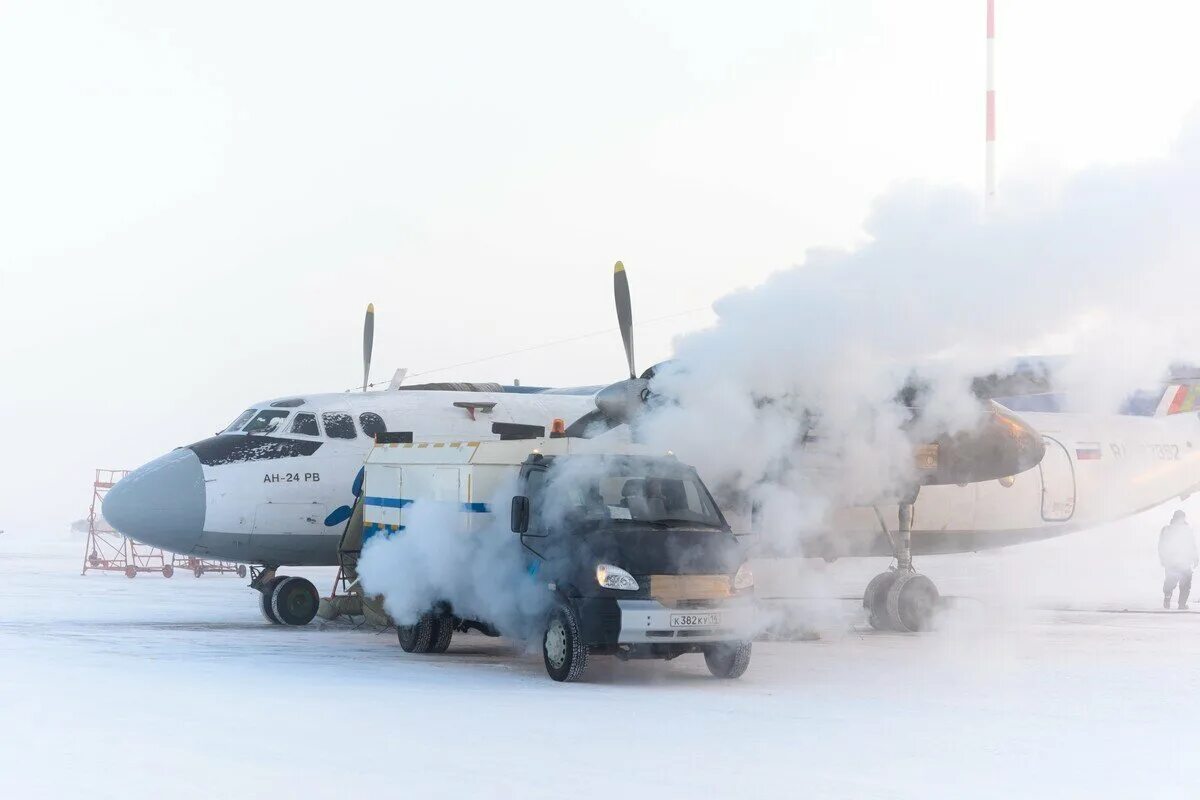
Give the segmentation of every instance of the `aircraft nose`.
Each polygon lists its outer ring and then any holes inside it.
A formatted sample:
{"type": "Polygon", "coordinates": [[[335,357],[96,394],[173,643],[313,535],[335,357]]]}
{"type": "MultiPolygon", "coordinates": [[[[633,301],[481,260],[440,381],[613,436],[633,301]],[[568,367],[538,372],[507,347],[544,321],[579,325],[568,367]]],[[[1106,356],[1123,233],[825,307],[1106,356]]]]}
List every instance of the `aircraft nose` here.
{"type": "Polygon", "coordinates": [[[133,471],[116,483],[105,496],[102,508],[103,516],[113,528],[134,540],[179,553],[188,553],[203,533],[206,509],[203,468],[197,456],[190,448],[180,448],[152,461],[133,471]]]}

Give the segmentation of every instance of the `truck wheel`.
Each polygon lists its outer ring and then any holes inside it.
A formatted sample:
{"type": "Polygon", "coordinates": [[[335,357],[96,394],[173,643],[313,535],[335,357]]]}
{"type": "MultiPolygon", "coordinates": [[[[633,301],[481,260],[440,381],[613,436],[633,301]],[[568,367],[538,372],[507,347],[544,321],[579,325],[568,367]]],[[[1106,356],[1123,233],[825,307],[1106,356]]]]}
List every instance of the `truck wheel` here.
{"type": "Polygon", "coordinates": [[[315,616],[319,605],[319,594],[312,582],[297,576],[290,576],[277,583],[271,593],[271,609],[275,617],[283,624],[291,626],[307,625],[315,616]]]}
{"type": "Polygon", "coordinates": [[[587,665],[588,651],[580,640],[578,619],[574,611],[567,604],[561,604],[551,612],[543,637],[543,652],[545,668],[552,679],[559,682],[573,682],[580,678],[587,665]]]}
{"type": "Polygon", "coordinates": [[[752,643],[748,641],[734,643],[714,645],[704,650],[705,662],[711,674],[716,677],[723,679],[736,679],[743,675],[750,663],[752,643]]]}
{"type": "Polygon", "coordinates": [[[397,635],[400,646],[406,653],[429,653],[437,627],[434,616],[425,613],[414,625],[397,625],[397,635]]]}
{"type": "Polygon", "coordinates": [[[432,637],[429,652],[438,654],[445,653],[451,642],[455,627],[455,617],[448,615],[442,615],[437,618],[436,626],[436,630],[432,637]]]}

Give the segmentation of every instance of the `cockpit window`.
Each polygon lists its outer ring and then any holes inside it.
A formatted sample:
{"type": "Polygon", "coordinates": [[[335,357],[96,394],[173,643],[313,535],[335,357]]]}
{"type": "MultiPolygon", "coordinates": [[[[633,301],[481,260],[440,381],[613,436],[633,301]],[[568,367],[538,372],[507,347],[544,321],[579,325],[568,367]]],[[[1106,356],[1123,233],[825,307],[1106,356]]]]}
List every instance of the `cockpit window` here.
{"type": "Polygon", "coordinates": [[[346,413],[324,412],[322,418],[326,433],[329,438],[344,439],[354,439],[357,435],[352,416],[346,413]]]}
{"type": "Polygon", "coordinates": [[[310,413],[298,413],[294,419],[291,428],[291,433],[312,436],[320,436],[316,416],[310,413]]]}
{"type": "Polygon", "coordinates": [[[224,432],[234,432],[240,430],[242,426],[246,424],[254,415],[257,411],[254,409],[248,409],[238,416],[236,420],[227,427],[224,432]]]}
{"type": "Polygon", "coordinates": [[[387,428],[385,422],[379,414],[372,412],[365,412],[359,415],[359,422],[364,434],[373,438],[379,433],[386,432],[387,428]]]}
{"type": "Polygon", "coordinates": [[[277,410],[262,410],[243,429],[245,433],[252,433],[267,434],[274,433],[286,417],[289,416],[290,412],[277,410]]]}

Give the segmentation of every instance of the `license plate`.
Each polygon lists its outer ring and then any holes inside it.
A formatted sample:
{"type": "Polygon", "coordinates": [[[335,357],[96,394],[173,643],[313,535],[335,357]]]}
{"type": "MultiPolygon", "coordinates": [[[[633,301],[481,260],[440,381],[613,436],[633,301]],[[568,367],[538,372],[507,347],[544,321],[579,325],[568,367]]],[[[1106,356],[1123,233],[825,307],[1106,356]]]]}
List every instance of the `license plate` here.
{"type": "Polygon", "coordinates": [[[677,628],[719,627],[721,623],[721,615],[718,613],[702,613],[698,614],[670,614],[670,627],[677,628]]]}

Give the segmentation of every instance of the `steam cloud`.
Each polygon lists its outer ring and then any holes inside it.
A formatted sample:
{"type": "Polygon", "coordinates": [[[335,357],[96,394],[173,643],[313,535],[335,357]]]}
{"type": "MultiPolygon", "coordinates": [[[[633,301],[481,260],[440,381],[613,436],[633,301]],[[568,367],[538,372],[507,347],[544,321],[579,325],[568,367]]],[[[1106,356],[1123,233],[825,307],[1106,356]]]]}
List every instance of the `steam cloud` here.
{"type": "MultiPolygon", "coordinates": [[[[418,500],[404,510],[405,531],[391,538],[375,537],[365,544],[358,573],[363,587],[370,594],[383,594],[385,610],[398,625],[412,625],[437,602],[449,602],[459,617],[490,622],[504,635],[517,639],[528,639],[548,609],[550,593],[528,573],[519,538],[509,531],[507,514],[467,515],[460,511],[457,504],[418,500]]],[[[498,493],[489,506],[506,512],[514,492],[498,493]]]]}
{"type": "Polygon", "coordinates": [[[715,303],[718,320],[711,328],[677,339],[674,362],[655,377],[652,390],[679,400],[654,410],[641,432],[646,439],[674,450],[726,496],[749,497],[762,506],[762,532],[782,540],[817,527],[831,503],[865,503],[898,490],[912,469],[912,447],[900,429],[907,416],[895,397],[914,369],[929,386],[923,422],[930,430],[960,431],[972,425],[979,405],[970,392],[971,377],[990,373],[1020,355],[1070,352],[1070,358],[1056,376],[1056,386],[1083,404],[1079,411],[1113,411],[1135,388],[1158,386],[1170,363],[1192,351],[1197,327],[1193,303],[1200,289],[1200,121],[1187,127],[1169,157],[1153,162],[1083,171],[1051,195],[1029,186],[1006,186],[1006,196],[1026,198],[982,219],[976,197],[963,191],[912,184],[899,187],[879,201],[866,224],[869,243],[854,251],[811,250],[800,265],[715,303]],[[812,450],[796,447],[808,421],[816,421],[824,446],[812,450]],[[821,469],[831,457],[837,459],[837,470],[821,469]]]}

